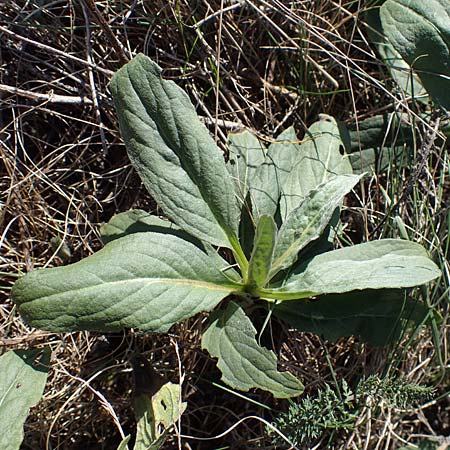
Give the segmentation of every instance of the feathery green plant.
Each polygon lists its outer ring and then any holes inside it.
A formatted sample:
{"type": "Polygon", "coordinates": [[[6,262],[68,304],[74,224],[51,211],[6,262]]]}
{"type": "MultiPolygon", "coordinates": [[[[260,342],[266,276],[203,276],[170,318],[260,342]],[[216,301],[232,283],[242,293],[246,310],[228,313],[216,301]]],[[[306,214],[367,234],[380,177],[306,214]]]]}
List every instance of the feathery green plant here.
{"type": "MultiPolygon", "coordinates": [[[[369,408],[375,413],[383,403],[393,408],[400,409],[410,409],[430,399],[434,392],[433,388],[414,383],[410,383],[404,378],[387,377],[383,378],[374,375],[360,381],[355,389],[351,391],[344,379],[338,391],[326,384],[324,389],[319,389],[316,397],[305,397],[298,403],[291,402],[287,412],[279,414],[271,425],[283,433],[294,445],[307,444],[316,439],[322,437],[325,433],[337,430],[353,429],[361,412],[364,407],[369,408]]],[[[276,445],[282,445],[283,441],[269,426],[266,431],[276,445]]]]}

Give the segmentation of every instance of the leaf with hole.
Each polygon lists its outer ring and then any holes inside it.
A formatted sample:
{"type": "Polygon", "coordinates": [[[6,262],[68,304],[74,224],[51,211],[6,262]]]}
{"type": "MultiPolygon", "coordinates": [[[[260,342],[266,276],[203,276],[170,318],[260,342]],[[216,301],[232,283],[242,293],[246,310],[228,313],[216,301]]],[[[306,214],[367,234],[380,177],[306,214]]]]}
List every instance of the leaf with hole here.
{"type": "MultiPolygon", "coordinates": [[[[136,396],[134,403],[137,426],[136,436],[133,450],[158,450],[163,446],[167,438],[168,433],[184,412],[187,406],[186,402],[181,402],[181,386],[167,381],[152,397],[146,394],[140,394],[136,396]]],[[[121,443],[117,450],[125,450],[132,436],[127,436],[121,443]]]]}
{"type": "Polygon", "coordinates": [[[186,409],[187,404],[181,401],[181,386],[167,381],[151,398],[143,393],[135,398],[135,413],[137,421],[137,432],[134,450],[157,450],[161,448],[167,438],[167,434],[186,409]]]}
{"type": "Polygon", "coordinates": [[[295,163],[282,186],[282,197],[280,201],[280,209],[282,220],[286,220],[287,216],[298,206],[311,190],[315,189],[329,179],[337,175],[352,174],[352,169],[347,157],[339,152],[343,147],[343,143],[338,125],[335,119],[326,115],[321,115],[320,120],[312,125],[308,130],[299,149],[295,163]]]}
{"type": "Polygon", "coordinates": [[[248,192],[252,188],[255,178],[255,174],[264,161],[266,156],[266,150],[264,146],[255,135],[246,130],[239,133],[230,133],[228,137],[229,160],[227,165],[228,169],[232,176],[236,185],[236,193],[243,203],[248,192]]]}

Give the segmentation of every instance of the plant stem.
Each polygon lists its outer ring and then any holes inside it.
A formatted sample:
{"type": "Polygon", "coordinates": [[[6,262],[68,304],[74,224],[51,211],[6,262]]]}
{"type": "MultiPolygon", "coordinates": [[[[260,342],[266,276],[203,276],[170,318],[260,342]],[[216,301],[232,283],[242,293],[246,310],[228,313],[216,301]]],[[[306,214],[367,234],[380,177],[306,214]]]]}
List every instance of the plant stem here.
{"type": "Polygon", "coordinates": [[[316,296],[317,294],[313,292],[306,291],[300,292],[284,292],[274,291],[269,289],[259,288],[255,288],[251,293],[253,296],[263,298],[267,300],[273,299],[274,300],[297,300],[304,299],[316,296]]]}
{"type": "Polygon", "coordinates": [[[249,264],[247,259],[237,238],[234,236],[229,238],[231,244],[233,248],[233,253],[238,264],[240,268],[243,279],[243,283],[247,285],[248,279],[248,270],[249,264]]]}

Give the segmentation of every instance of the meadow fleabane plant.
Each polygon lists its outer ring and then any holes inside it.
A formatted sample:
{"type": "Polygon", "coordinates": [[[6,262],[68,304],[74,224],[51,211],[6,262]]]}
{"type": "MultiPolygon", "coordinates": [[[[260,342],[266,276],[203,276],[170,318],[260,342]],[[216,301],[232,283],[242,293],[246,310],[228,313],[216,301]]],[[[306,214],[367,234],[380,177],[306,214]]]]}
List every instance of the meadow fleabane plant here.
{"type": "Polygon", "coordinates": [[[256,342],[256,330],[246,312],[247,307],[263,299],[281,317],[295,316],[301,299],[324,296],[326,305],[331,294],[341,306],[349,298],[349,311],[358,311],[354,296],[384,302],[387,294],[396,305],[399,299],[405,304],[403,289],[429,282],[441,274],[421,245],[407,241],[390,239],[376,241],[330,251],[330,243],[342,201],[361,178],[353,174],[349,162],[339,151],[341,141],[334,118],[325,115],[309,129],[304,143],[300,145],[292,128],[287,130],[267,150],[249,133],[231,136],[231,158],[227,168],[220,151],[199,119],[187,95],[174,82],[163,80],[160,67],[145,56],[139,55],[113,75],[110,86],[119,119],[120,129],[131,161],[146,187],[170,221],[137,210],[117,216],[103,228],[104,239],[108,242],[103,249],[79,262],[63,267],[33,271],[17,281],[12,290],[12,296],[25,320],[32,326],[52,331],[96,330],[113,331],[129,328],[146,333],[165,333],[175,324],[200,312],[215,310],[203,335],[202,345],[218,362],[224,381],[234,388],[246,391],[255,387],[269,391],[279,398],[298,396],[304,387],[291,373],[277,371],[276,355],[256,342]],[[226,261],[216,252],[217,248],[228,249],[236,264],[226,261]]]}

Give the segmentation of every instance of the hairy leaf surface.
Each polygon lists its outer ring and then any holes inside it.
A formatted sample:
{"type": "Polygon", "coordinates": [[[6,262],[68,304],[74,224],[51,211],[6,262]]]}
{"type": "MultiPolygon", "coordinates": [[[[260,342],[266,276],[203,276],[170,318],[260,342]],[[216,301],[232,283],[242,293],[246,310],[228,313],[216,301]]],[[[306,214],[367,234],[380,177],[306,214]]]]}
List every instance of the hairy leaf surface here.
{"type": "Polygon", "coordinates": [[[218,358],[218,366],[222,373],[222,380],[229,385],[244,392],[252,388],[258,388],[271,392],[276,398],[286,398],[300,395],[303,391],[303,385],[291,374],[287,372],[278,372],[277,367],[276,355],[271,351],[258,345],[255,339],[256,331],[250,320],[240,306],[231,301],[226,310],[217,311],[214,315],[211,323],[202,338],[202,346],[214,357],[218,358]]]}
{"type": "Polygon", "coordinates": [[[204,126],[200,121],[187,95],[174,82],[162,80],[160,67],[145,56],[140,54],[116,73],[113,77],[110,85],[117,111],[122,136],[125,142],[130,159],[141,177],[146,187],[171,220],[187,232],[213,244],[232,248],[236,244],[239,218],[239,209],[233,187],[233,183],[224,163],[222,155],[204,126]]]}
{"type": "Polygon", "coordinates": [[[380,17],[384,33],[406,62],[415,69],[425,88],[435,101],[446,109],[450,109],[450,2],[446,0],[387,0],[380,8],[380,17]]]}
{"type": "Polygon", "coordinates": [[[274,220],[271,216],[261,216],[257,225],[253,249],[250,260],[249,267],[249,284],[260,287],[265,285],[268,280],[269,272],[271,268],[273,254],[275,246],[277,229],[274,220]]]}
{"type": "Polygon", "coordinates": [[[339,207],[344,197],[355,185],[359,180],[361,176],[353,175],[341,175],[335,177],[309,192],[297,208],[293,209],[279,230],[272,268],[272,276],[279,271],[292,265],[296,260],[299,251],[312,241],[320,237],[332,218],[335,210],[339,207]]]}
{"type": "Polygon", "coordinates": [[[287,177],[282,189],[283,193],[280,203],[280,209],[282,220],[285,220],[292,210],[296,208],[310,191],[315,189],[327,180],[337,175],[348,174],[352,174],[352,169],[347,157],[340,154],[340,150],[343,145],[338,125],[335,119],[326,115],[321,115],[321,120],[313,124],[306,133],[303,142],[300,147],[295,164],[287,177]]]}
{"type": "Polygon", "coordinates": [[[206,253],[212,258],[217,260],[216,265],[219,267],[229,266],[223,272],[226,276],[234,281],[239,282],[241,278],[239,274],[224,260],[210,244],[203,242],[182,230],[175,224],[167,220],[160,218],[142,210],[136,209],[116,214],[105,224],[101,227],[100,232],[103,242],[107,243],[113,240],[126,236],[130,234],[146,232],[167,234],[176,236],[193,244],[206,253]]]}
{"type": "Polygon", "coordinates": [[[278,295],[280,299],[291,299],[308,297],[316,295],[349,292],[355,290],[393,288],[404,288],[424,284],[440,276],[440,269],[429,259],[425,249],[418,244],[408,241],[393,239],[384,239],[377,241],[369,242],[328,252],[314,257],[308,262],[298,267],[286,280],[284,286],[272,290],[272,295],[278,295]]]}
{"type": "Polygon", "coordinates": [[[40,350],[19,350],[9,351],[0,357],[0,449],[5,450],[19,450],[23,439],[23,427],[30,407],[34,406],[40,399],[43,393],[47,377],[48,366],[50,359],[50,352],[48,348],[44,351],[40,350]]]}
{"type": "Polygon", "coordinates": [[[191,240],[195,239],[182,230],[172,222],[168,221],[142,210],[136,209],[116,214],[105,224],[101,227],[100,232],[102,240],[105,244],[111,241],[134,233],[147,232],[156,232],[172,234],[186,239],[189,236],[191,240]]]}
{"type": "Polygon", "coordinates": [[[417,75],[412,70],[409,64],[404,60],[400,54],[386,37],[383,32],[380,17],[380,7],[375,7],[368,10],[365,14],[365,20],[368,26],[367,29],[369,39],[375,46],[381,58],[393,79],[406,94],[416,99],[426,102],[428,101],[428,96],[417,75]]]}
{"type": "Polygon", "coordinates": [[[365,342],[378,346],[383,346],[395,341],[399,338],[404,326],[404,321],[413,321],[419,324],[425,317],[428,311],[424,305],[407,298],[401,290],[380,290],[356,291],[347,293],[322,296],[311,302],[300,301],[282,302],[275,307],[274,314],[287,322],[298,330],[312,332],[332,341],[352,335],[358,336],[365,342]]]}
{"type": "Polygon", "coordinates": [[[174,324],[199,312],[212,310],[226,295],[241,288],[229,280],[221,272],[225,267],[219,265],[218,259],[209,256],[192,244],[172,235],[155,233],[136,233],[111,242],[98,252],[79,262],[68,266],[34,271],[19,280],[14,286],[12,294],[24,318],[32,325],[42,329],[57,331],[87,330],[112,331],[130,327],[147,332],[165,332],[174,324]]]}
{"type": "Polygon", "coordinates": [[[244,201],[250,188],[254,182],[256,172],[259,166],[264,162],[266,150],[264,146],[255,135],[246,130],[239,133],[230,133],[228,136],[228,146],[230,154],[228,164],[228,168],[235,182],[237,194],[242,201],[244,201]]]}
{"type": "Polygon", "coordinates": [[[274,216],[277,210],[282,188],[291,170],[294,163],[298,158],[299,146],[298,140],[294,128],[290,127],[280,134],[275,141],[269,147],[267,151],[265,161],[259,167],[255,173],[251,191],[251,201],[255,218],[265,215],[274,216]]]}

